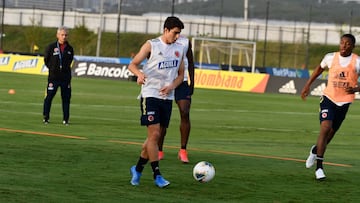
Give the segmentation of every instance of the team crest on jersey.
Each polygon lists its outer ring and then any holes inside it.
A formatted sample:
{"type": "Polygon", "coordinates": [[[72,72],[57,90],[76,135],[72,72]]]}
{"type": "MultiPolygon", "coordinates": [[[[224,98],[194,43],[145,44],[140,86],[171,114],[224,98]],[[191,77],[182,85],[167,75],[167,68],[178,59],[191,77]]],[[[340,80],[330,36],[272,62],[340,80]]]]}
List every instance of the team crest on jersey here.
{"type": "Polygon", "coordinates": [[[179,51],[175,51],[175,55],[178,59],[180,56],[180,55],[179,51]]]}
{"type": "Polygon", "coordinates": [[[55,47],[54,50],[54,54],[56,54],[60,52],[59,49],[60,48],[55,47]]]}

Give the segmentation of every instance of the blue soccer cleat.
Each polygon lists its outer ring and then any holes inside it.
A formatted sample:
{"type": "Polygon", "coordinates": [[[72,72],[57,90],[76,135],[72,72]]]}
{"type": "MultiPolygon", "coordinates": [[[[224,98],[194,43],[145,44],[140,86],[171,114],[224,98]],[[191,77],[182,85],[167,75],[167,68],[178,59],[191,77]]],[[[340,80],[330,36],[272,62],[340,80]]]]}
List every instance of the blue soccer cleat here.
{"type": "Polygon", "coordinates": [[[165,179],[160,175],[157,175],[154,181],[156,186],[160,187],[158,188],[163,188],[169,185],[171,183],[165,179]]]}
{"type": "Polygon", "coordinates": [[[142,174],[140,172],[136,171],[136,167],[135,165],[130,168],[130,173],[132,177],[130,182],[132,185],[137,186],[140,184],[140,178],[142,174]]]}

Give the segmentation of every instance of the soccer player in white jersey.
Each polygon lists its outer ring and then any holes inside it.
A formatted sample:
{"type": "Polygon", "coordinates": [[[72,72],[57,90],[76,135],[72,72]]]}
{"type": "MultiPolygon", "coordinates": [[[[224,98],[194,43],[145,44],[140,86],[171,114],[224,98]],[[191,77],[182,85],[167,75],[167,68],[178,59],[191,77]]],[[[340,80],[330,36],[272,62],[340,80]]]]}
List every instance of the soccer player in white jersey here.
{"type": "Polygon", "coordinates": [[[163,32],[161,36],[155,39],[149,40],[143,44],[140,50],[133,59],[129,65],[129,69],[137,78],[137,82],[141,87],[140,99],[141,115],[141,125],[147,126],[147,137],[142,146],[142,149],[137,164],[130,168],[130,172],[132,176],[130,183],[135,186],[139,185],[142,172],[146,163],[149,161],[153,171],[153,176],[155,185],[161,188],[168,186],[170,182],[163,178],[160,172],[158,156],[158,143],[162,129],[167,128],[169,124],[172,110],[172,102],[174,98],[174,89],[183,82],[184,76],[184,62],[183,64],[184,49],[181,44],[176,43],[184,26],[181,20],[176,17],[172,16],[165,19],[163,32]],[[142,71],[139,70],[140,64],[147,58],[146,64],[143,67],[142,71]]]}
{"type": "MultiPolygon", "coordinates": [[[[181,162],[185,163],[189,162],[187,150],[187,145],[190,133],[191,124],[190,121],[190,117],[191,97],[193,93],[194,89],[194,67],[192,47],[189,39],[184,36],[180,36],[176,42],[182,44],[184,47],[184,53],[186,54],[184,57],[184,65],[185,69],[184,74],[184,80],[175,90],[175,100],[177,104],[180,114],[180,132],[181,138],[180,142],[181,144],[180,149],[178,153],[178,157],[181,162]]],[[[164,155],[163,149],[163,145],[166,133],[166,128],[162,131],[162,135],[159,141],[159,160],[163,159],[164,155]]]]}

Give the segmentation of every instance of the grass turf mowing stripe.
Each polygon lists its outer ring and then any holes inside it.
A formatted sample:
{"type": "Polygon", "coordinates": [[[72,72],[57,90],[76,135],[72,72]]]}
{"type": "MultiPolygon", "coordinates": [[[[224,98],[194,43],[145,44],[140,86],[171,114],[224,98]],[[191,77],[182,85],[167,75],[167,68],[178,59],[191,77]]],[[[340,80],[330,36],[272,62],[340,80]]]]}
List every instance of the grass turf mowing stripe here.
{"type": "MultiPolygon", "coordinates": [[[[199,151],[215,153],[222,154],[237,155],[251,157],[265,158],[272,159],[301,162],[305,162],[305,160],[293,158],[286,157],[282,157],[266,155],[253,154],[234,152],[229,151],[213,150],[208,150],[197,148],[189,148],[190,150],[195,151],[199,151]]],[[[67,135],[50,133],[40,132],[31,131],[19,130],[4,128],[0,128],[0,131],[4,131],[18,133],[22,133],[36,135],[50,136],[55,137],[59,137],[73,139],[80,139],[84,140],[89,138],[84,137],[67,135]]],[[[144,143],[126,141],[112,140],[107,141],[109,142],[132,145],[141,145],[144,143]]],[[[329,165],[343,167],[352,167],[352,165],[336,163],[328,162],[324,162],[324,164],[329,165]]],[[[166,148],[176,149],[179,147],[166,145],[163,147],[166,148]]]]}
{"type": "MultiPolygon", "coordinates": [[[[282,157],[266,155],[251,154],[245,153],[233,152],[229,151],[213,150],[209,150],[197,148],[189,148],[189,150],[207,152],[220,154],[237,155],[249,157],[256,157],[261,158],[274,159],[287,161],[306,162],[306,160],[298,159],[294,158],[282,157]]],[[[109,140],[108,142],[118,143],[122,144],[133,145],[141,145],[144,143],[126,141],[114,140],[109,140]]],[[[328,162],[323,162],[324,164],[333,166],[346,167],[352,167],[352,165],[336,163],[328,162]]],[[[164,148],[178,149],[178,147],[174,146],[164,145],[164,148]]]]}
{"type": "Polygon", "coordinates": [[[0,131],[4,131],[18,133],[22,133],[36,135],[50,136],[55,137],[59,137],[73,139],[80,139],[84,140],[88,138],[85,137],[75,136],[59,134],[50,133],[42,132],[27,131],[23,130],[19,130],[4,128],[0,128],[0,131]]]}

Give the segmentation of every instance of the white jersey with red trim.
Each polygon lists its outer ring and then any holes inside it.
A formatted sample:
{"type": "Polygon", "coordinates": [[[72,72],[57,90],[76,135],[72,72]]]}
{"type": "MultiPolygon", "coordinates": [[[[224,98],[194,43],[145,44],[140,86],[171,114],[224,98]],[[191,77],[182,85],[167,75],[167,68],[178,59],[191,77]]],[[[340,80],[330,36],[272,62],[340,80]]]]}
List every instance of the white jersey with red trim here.
{"type": "Polygon", "coordinates": [[[160,37],[147,41],[151,43],[151,53],[149,58],[143,68],[143,72],[146,78],[145,82],[142,86],[141,91],[141,96],[145,98],[146,97],[154,97],[156,98],[174,100],[174,90],[166,96],[160,94],[160,89],[165,86],[171,84],[178,75],[178,70],[184,54],[183,50],[184,50],[183,46],[179,43],[166,44],[166,43],[162,41],[160,37]]]}

